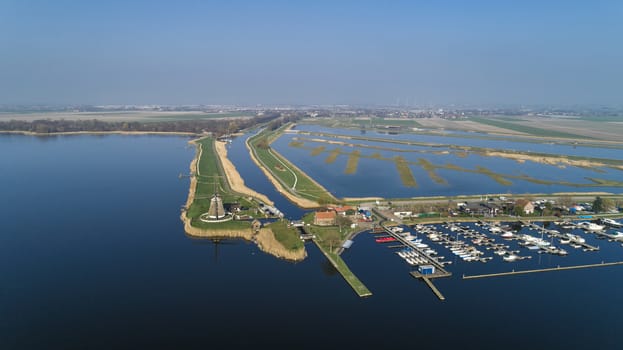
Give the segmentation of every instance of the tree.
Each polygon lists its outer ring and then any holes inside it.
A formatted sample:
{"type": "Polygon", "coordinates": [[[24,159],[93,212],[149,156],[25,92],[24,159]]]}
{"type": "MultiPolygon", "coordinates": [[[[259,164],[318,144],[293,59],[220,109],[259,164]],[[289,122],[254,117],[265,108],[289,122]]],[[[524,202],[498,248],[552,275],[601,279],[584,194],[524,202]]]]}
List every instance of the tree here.
{"type": "Polygon", "coordinates": [[[604,204],[604,200],[599,196],[597,196],[595,200],[593,202],[593,210],[595,213],[599,213],[604,211],[605,207],[604,204]]]}
{"type": "Polygon", "coordinates": [[[337,215],[336,219],[336,223],[339,227],[340,225],[340,231],[342,226],[346,226],[349,227],[352,223],[351,219],[345,216],[339,215],[337,215]]]}
{"type": "Polygon", "coordinates": [[[558,198],[558,203],[562,206],[568,208],[575,203],[573,197],[565,195],[558,198]]]}
{"type": "Polygon", "coordinates": [[[593,211],[596,213],[605,212],[609,210],[614,207],[614,203],[612,200],[598,196],[597,196],[593,203],[593,211]]]}

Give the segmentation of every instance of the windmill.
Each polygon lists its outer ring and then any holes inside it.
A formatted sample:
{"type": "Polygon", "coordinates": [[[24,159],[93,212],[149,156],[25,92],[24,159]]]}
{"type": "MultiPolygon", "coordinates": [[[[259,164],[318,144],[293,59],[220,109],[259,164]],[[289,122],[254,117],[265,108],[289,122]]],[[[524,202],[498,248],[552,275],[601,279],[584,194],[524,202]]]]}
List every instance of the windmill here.
{"type": "Polygon", "coordinates": [[[217,175],[207,176],[214,179],[214,193],[210,201],[210,206],[208,212],[208,216],[209,218],[218,220],[226,216],[227,214],[224,208],[223,203],[222,197],[219,195],[218,190],[219,178],[223,178],[223,176],[217,175]]]}

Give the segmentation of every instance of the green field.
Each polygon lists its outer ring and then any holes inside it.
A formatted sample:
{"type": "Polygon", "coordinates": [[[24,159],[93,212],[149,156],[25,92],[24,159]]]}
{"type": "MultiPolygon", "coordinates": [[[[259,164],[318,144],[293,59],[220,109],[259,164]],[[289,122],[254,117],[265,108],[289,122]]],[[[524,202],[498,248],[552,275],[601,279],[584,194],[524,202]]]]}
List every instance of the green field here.
{"type": "Polygon", "coordinates": [[[199,120],[213,119],[236,118],[248,118],[256,116],[252,113],[243,113],[234,112],[230,113],[190,113],[186,114],[182,113],[178,114],[167,114],[161,115],[157,114],[151,115],[145,115],[143,118],[150,120],[159,121],[166,121],[199,120]]]}
{"type": "Polygon", "coordinates": [[[287,222],[284,220],[280,220],[269,224],[265,227],[271,229],[275,237],[286,249],[291,250],[296,250],[304,248],[304,242],[300,238],[297,230],[287,227],[287,222]]]}
{"type": "Polygon", "coordinates": [[[286,189],[296,196],[304,198],[321,203],[333,203],[338,200],[327,191],[318,185],[310,178],[305,174],[299,170],[285,158],[281,156],[270,147],[270,143],[275,140],[288,125],[286,125],[276,130],[272,131],[266,129],[254,136],[248,139],[248,143],[255,156],[266,169],[271,172],[286,189]]]}
{"type": "Polygon", "coordinates": [[[191,219],[191,225],[200,228],[227,229],[250,228],[250,223],[246,221],[231,221],[220,223],[205,223],[199,220],[199,216],[209,210],[210,200],[215,191],[215,183],[218,192],[225,204],[235,202],[248,209],[239,214],[255,215],[255,210],[257,203],[251,202],[245,197],[231,191],[222,169],[214,148],[214,139],[210,137],[206,137],[196,141],[201,154],[196,172],[190,176],[195,176],[197,183],[194,200],[186,212],[186,216],[191,219]]]}
{"type": "Polygon", "coordinates": [[[504,129],[516,131],[535,136],[548,137],[570,138],[573,139],[590,139],[589,137],[568,133],[552,130],[537,128],[498,119],[480,118],[470,118],[469,120],[483,124],[492,126],[504,129]]]}
{"type": "MultiPolygon", "coordinates": [[[[318,247],[336,269],[359,296],[364,297],[372,295],[365,285],[360,281],[336,252],[345,240],[354,230],[346,227],[339,228],[338,226],[319,226],[311,225],[307,227],[307,231],[315,235],[314,241],[318,247]]],[[[313,222],[314,212],[305,215],[303,221],[307,223],[313,222]]]]}

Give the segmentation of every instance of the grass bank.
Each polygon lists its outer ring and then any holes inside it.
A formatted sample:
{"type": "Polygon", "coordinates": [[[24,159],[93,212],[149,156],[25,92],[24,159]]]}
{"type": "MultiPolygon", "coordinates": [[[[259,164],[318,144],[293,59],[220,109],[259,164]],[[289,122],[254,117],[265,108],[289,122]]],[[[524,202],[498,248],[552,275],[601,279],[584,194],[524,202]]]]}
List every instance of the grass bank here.
{"type": "MultiPolygon", "coordinates": [[[[341,258],[337,253],[346,238],[350,236],[354,230],[346,227],[330,226],[319,226],[311,225],[306,227],[307,231],[315,235],[314,242],[331,263],[353,289],[360,297],[365,297],[373,295],[367,288],[348,267],[346,263],[341,258]]],[[[309,223],[313,222],[313,217],[314,213],[308,213],[303,219],[304,222],[309,223]]]]}
{"type": "Polygon", "coordinates": [[[313,207],[317,207],[323,204],[337,202],[337,199],[328,191],[280,154],[270,147],[271,143],[278,138],[282,131],[290,125],[286,125],[276,130],[269,130],[265,129],[247,140],[247,144],[251,150],[251,155],[275,186],[291,200],[299,206],[308,208],[313,207]]]}

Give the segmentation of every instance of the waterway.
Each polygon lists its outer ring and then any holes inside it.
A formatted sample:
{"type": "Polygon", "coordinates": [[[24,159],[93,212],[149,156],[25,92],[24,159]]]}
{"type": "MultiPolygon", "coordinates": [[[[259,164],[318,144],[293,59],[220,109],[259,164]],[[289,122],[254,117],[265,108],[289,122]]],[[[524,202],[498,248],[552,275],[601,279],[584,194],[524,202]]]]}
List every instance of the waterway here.
{"type": "MultiPolygon", "coordinates": [[[[187,173],[194,151],[183,137],[157,136],[71,136],[40,138],[25,136],[0,136],[0,211],[0,349],[246,348],[255,347],[314,349],[330,347],[361,348],[414,347],[499,349],[552,348],[617,348],[619,340],[614,329],[623,311],[619,298],[623,269],[617,267],[470,281],[460,280],[461,265],[448,267],[456,276],[435,282],[448,300],[440,303],[424,284],[408,276],[409,267],[387,247],[374,243],[372,235],[361,234],[343,258],[375,295],[360,300],[313,245],[308,245],[308,260],[295,264],[279,260],[259,251],[254,245],[237,239],[218,243],[186,236],[178,216],[187,196],[188,178],[179,179],[178,173],[187,173]]],[[[263,174],[257,173],[246,183],[260,185],[263,174]]],[[[290,211],[283,199],[273,198],[281,210],[290,211]]],[[[238,168],[245,177],[252,168],[238,168]]],[[[233,163],[243,162],[243,151],[233,163]]]]}
{"type": "MultiPolygon", "coordinates": [[[[493,140],[491,135],[476,132],[464,133],[449,131],[444,135],[436,135],[417,133],[394,133],[390,134],[372,130],[358,130],[339,128],[333,128],[310,124],[298,124],[296,130],[333,134],[384,139],[389,139],[445,145],[455,145],[529,152],[562,155],[569,155],[596,158],[616,159],[623,160],[623,153],[620,145],[615,148],[608,148],[582,145],[560,144],[561,140],[542,138],[543,142],[523,142],[520,137],[504,136],[497,136],[493,140]]],[[[574,140],[566,140],[571,143],[574,140]]]]}
{"type": "MultiPolygon", "coordinates": [[[[403,145],[363,140],[338,140],[347,141],[347,145],[336,145],[323,142],[314,142],[311,138],[321,140],[336,140],[327,137],[285,134],[272,144],[273,147],[305,172],[338,197],[360,197],[377,196],[389,198],[400,198],[420,196],[469,195],[485,193],[531,193],[586,192],[602,191],[614,193],[623,193],[622,187],[606,186],[595,186],[589,178],[594,178],[615,181],[621,181],[622,171],[605,167],[597,168],[551,165],[530,161],[520,162],[510,159],[483,156],[472,153],[468,154],[455,154],[451,149],[403,145]],[[406,186],[401,179],[393,160],[397,155],[412,164],[408,165],[416,185],[406,186]],[[345,174],[349,154],[356,150],[361,151],[355,173],[345,174]],[[423,160],[435,166],[435,179],[421,166],[416,164],[423,160]],[[342,153],[331,164],[326,161],[333,149],[340,149],[342,153]],[[482,173],[480,167],[502,176],[503,182],[482,173]],[[322,146],[326,147],[322,153],[312,154],[313,149],[322,146]],[[548,183],[533,182],[513,176],[523,176],[548,183]],[[293,145],[293,141],[303,142],[302,147],[293,145]],[[468,171],[443,167],[458,166],[468,171]],[[369,186],[370,183],[382,184],[382,186],[369,186]],[[396,151],[391,149],[405,150],[404,152],[396,151]],[[445,150],[450,152],[440,153],[445,150]]],[[[554,147],[557,154],[566,150],[572,150],[571,146],[519,143],[525,147],[541,152],[554,147]]],[[[392,139],[401,136],[412,141],[429,142],[428,137],[432,137],[434,141],[454,141],[459,139],[425,135],[392,135],[392,139]]],[[[355,130],[334,129],[307,125],[302,125],[300,129],[335,133],[354,134],[355,130]]],[[[606,149],[583,147],[592,150],[594,157],[612,156],[616,159],[620,158],[622,151],[612,155],[612,149],[606,149]]],[[[498,145],[495,140],[481,140],[487,148],[498,145]]],[[[464,138],[464,142],[473,141],[464,138]]]]}

